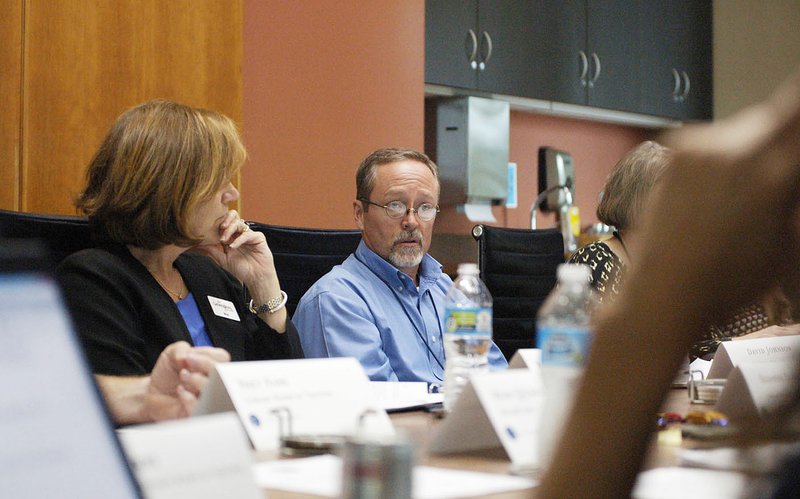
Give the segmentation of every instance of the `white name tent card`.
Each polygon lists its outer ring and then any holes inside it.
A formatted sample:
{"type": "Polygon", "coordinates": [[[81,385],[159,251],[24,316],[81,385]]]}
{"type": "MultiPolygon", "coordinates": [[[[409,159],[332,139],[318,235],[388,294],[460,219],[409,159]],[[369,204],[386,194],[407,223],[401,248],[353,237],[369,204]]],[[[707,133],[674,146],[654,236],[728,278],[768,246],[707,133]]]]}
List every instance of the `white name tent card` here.
{"type": "Polygon", "coordinates": [[[537,348],[531,348],[529,349],[518,349],[514,354],[509,364],[509,368],[518,368],[541,369],[541,350],[537,348]]]}
{"type": "Polygon", "coordinates": [[[180,497],[199,499],[216,499],[222,497],[232,497],[246,499],[259,499],[263,497],[263,493],[256,484],[252,471],[252,459],[249,444],[239,421],[233,412],[163,423],[128,428],[117,431],[148,499],[169,499],[180,497]]]}
{"type": "Polygon", "coordinates": [[[252,445],[258,450],[279,450],[281,436],[329,435],[348,436],[361,432],[377,435],[394,435],[394,429],[385,411],[372,399],[369,380],[358,361],[352,358],[311,359],[239,362],[218,364],[200,398],[195,413],[199,415],[236,410],[252,445]]]}
{"type": "Polygon", "coordinates": [[[798,382],[795,363],[783,361],[774,363],[743,363],[734,368],[729,374],[720,398],[717,403],[717,409],[727,415],[731,420],[738,421],[766,416],[783,402],[798,382]]]}
{"type": "Polygon", "coordinates": [[[544,398],[544,393],[539,373],[525,369],[513,369],[504,371],[482,373],[473,375],[454,405],[453,410],[436,429],[430,448],[431,452],[442,454],[501,447],[515,466],[525,467],[537,464],[538,432],[544,398]]]}
{"type": "Polygon", "coordinates": [[[641,472],[637,477],[632,495],[633,499],[685,499],[689,498],[698,499],[743,499],[749,497],[758,497],[752,495],[752,489],[757,479],[738,472],[679,467],[660,467],[641,472]]]}
{"type": "Polygon", "coordinates": [[[715,355],[708,373],[708,378],[727,378],[733,368],[743,363],[756,363],[795,362],[800,349],[800,335],[782,336],[743,340],[727,341],[721,343],[715,355]]]}

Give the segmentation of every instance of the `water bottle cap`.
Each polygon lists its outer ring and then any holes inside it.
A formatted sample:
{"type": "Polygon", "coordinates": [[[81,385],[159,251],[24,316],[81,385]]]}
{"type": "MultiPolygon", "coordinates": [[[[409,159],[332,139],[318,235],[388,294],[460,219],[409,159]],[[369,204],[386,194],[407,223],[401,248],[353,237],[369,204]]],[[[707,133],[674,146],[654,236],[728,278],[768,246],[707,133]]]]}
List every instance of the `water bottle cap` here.
{"type": "Polygon", "coordinates": [[[460,263],[457,270],[458,274],[467,275],[479,275],[479,270],[477,263],[460,263]]]}
{"type": "Polygon", "coordinates": [[[591,276],[591,270],[587,265],[579,264],[571,264],[566,263],[558,265],[557,276],[559,282],[588,282],[591,276]]]}

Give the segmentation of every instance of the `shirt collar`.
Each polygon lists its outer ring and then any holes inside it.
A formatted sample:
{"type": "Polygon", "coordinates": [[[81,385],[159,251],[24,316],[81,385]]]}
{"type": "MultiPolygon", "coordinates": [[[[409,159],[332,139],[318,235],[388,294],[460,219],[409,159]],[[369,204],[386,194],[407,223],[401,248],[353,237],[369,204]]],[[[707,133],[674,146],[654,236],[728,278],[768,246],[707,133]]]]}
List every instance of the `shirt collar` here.
{"type": "MultiPolygon", "coordinates": [[[[415,286],[409,276],[370,249],[362,238],[356,251],[356,255],[359,260],[380,278],[390,286],[393,287],[399,284],[415,286]]],[[[426,252],[422,260],[418,271],[420,292],[424,291],[428,287],[437,281],[441,275],[442,271],[442,265],[426,252]]]]}

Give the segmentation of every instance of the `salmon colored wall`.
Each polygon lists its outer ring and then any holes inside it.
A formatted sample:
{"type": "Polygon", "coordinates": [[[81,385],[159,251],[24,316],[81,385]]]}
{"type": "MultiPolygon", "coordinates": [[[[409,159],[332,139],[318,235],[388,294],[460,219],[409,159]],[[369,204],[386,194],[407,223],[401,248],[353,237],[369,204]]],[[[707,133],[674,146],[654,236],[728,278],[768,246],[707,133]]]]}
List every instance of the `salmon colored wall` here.
{"type": "Polygon", "coordinates": [[[353,228],[352,203],[355,195],[354,174],[359,161],[373,150],[387,145],[423,149],[424,65],[424,0],[385,0],[324,2],[308,0],[244,0],[244,64],[243,68],[244,114],[243,133],[250,157],[242,173],[242,213],[249,219],[281,225],[334,228],[353,228]]]}
{"type": "MultiPolygon", "coordinates": [[[[353,228],[352,207],[355,168],[364,156],[378,147],[392,146],[424,149],[424,0],[391,0],[320,2],[309,0],[244,0],[243,131],[250,158],[242,173],[242,212],[247,218],[268,223],[308,227],[353,228]]],[[[519,203],[517,209],[494,208],[499,226],[529,227],[529,209],[536,195],[538,147],[546,144],[572,153],[576,172],[576,200],[581,212],[583,225],[594,222],[597,195],[611,166],[632,146],[650,136],[649,130],[512,111],[511,116],[510,159],[518,164],[519,203]]],[[[467,235],[475,224],[446,206],[436,221],[436,233],[467,235]]],[[[539,214],[539,227],[552,226],[553,216],[539,214]]]]}
{"type": "MultiPolygon", "coordinates": [[[[492,208],[497,222],[490,225],[520,228],[528,228],[530,224],[530,208],[538,192],[538,149],[542,146],[549,146],[571,153],[574,162],[576,205],[580,210],[582,226],[596,222],[597,197],[610,170],[625,152],[641,141],[649,138],[654,134],[646,129],[542,115],[512,110],[510,132],[510,161],[517,163],[518,207],[511,209],[499,206],[492,208]]],[[[437,219],[435,232],[445,234],[470,234],[474,223],[451,207],[444,209],[437,219]]],[[[539,212],[537,216],[537,227],[542,228],[554,226],[555,220],[553,215],[539,212]]]]}

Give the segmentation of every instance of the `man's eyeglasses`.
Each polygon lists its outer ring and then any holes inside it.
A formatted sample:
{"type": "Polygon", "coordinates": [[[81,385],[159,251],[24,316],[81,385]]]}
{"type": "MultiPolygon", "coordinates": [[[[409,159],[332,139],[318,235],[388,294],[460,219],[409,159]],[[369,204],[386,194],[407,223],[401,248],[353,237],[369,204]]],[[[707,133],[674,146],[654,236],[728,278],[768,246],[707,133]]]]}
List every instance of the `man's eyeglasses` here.
{"type": "Polygon", "coordinates": [[[388,216],[393,219],[398,219],[403,217],[412,212],[422,221],[432,221],[440,210],[438,205],[434,205],[430,203],[423,203],[416,208],[409,208],[406,204],[401,201],[392,201],[384,205],[375,203],[365,198],[359,198],[358,200],[375,206],[383,208],[388,216]]]}

